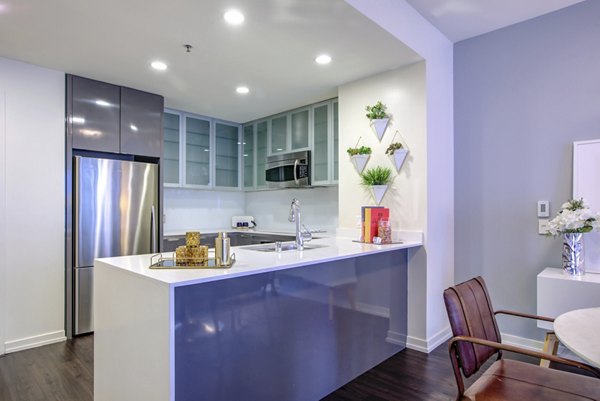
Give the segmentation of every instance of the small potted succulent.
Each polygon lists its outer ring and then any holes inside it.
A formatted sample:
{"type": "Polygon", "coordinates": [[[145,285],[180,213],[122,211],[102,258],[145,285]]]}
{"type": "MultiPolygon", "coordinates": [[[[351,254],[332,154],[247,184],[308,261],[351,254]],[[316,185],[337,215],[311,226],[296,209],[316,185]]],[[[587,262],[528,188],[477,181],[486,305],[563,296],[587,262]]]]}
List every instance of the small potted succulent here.
{"type": "Polygon", "coordinates": [[[408,150],[403,147],[402,143],[398,142],[392,142],[388,147],[385,152],[391,159],[393,161],[397,171],[399,171],[403,164],[408,153],[408,150]]]}
{"type": "Polygon", "coordinates": [[[392,172],[391,168],[378,166],[366,170],[360,175],[361,179],[361,185],[371,190],[377,204],[379,205],[387,190],[389,184],[392,180],[392,172]]]}
{"type": "Polygon", "coordinates": [[[366,146],[362,146],[358,147],[359,146],[353,148],[352,147],[347,149],[347,153],[349,154],[351,161],[359,174],[361,174],[365,167],[369,159],[372,152],[371,148],[366,146]]]}
{"type": "Polygon", "coordinates": [[[374,106],[367,105],[365,109],[367,112],[366,116],[370,121],[372,127],[377,135],[380,141],[387,127],[389,120],[389,116],[386,111],[386,107],[381,101],[377,101],[377,102],[374,106]]]}

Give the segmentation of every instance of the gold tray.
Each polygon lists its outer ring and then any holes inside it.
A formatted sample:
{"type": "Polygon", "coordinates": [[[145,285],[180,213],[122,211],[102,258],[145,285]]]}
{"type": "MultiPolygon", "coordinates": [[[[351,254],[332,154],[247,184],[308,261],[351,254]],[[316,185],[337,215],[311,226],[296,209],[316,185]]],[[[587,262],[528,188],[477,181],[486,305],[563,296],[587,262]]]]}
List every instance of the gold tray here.
{"type": "Polygon", "coordinates": [[[228,264],[217,264],[215,258],[209,258],[206,262],[184,266],[176,265],[175,258],[174,256],[163,256],[161,252],[160,254],[151,255],[151,265],[148,267],[151,269],[164,269],[168,270],[177,269],[221,269],[230,268],[235,262],[235,253],[231,254],[230,263],[228,264]]]}

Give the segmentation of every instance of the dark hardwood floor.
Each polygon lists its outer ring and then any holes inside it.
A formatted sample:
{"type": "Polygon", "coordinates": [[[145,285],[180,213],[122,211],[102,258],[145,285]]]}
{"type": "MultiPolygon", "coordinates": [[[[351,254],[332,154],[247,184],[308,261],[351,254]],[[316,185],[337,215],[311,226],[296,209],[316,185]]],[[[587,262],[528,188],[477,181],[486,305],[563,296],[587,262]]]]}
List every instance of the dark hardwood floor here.
{"type": "MultiPolygon", "coordinates": [[[[93,336],[84,336],[74,340],[9,354],[0,358],[0,401],[93,401],[93,336]]],[[[447,345],[443,344],[431,353],[427,354],[405,349],[326,397],[323,401],[344,401],[441,400],[455,400],[456,389],[447,351],[447,345]]]]}

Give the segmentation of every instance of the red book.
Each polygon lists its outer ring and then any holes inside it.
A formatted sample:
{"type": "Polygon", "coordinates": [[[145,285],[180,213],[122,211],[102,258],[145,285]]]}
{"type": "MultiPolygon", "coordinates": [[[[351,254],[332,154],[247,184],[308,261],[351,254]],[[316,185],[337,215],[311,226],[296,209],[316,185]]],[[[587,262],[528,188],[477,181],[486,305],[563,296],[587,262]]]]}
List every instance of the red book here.
{"type": "Polygon", "coordinates": [[[390,217],[390,209],[383,207],[380,206],[376,207],[370,207],[365,210],[365,229],[364,242],[373,242],[373,237],[376,237],[378,229],[379,224],[379,220],[384,219],[388,220],[390,217]]]}

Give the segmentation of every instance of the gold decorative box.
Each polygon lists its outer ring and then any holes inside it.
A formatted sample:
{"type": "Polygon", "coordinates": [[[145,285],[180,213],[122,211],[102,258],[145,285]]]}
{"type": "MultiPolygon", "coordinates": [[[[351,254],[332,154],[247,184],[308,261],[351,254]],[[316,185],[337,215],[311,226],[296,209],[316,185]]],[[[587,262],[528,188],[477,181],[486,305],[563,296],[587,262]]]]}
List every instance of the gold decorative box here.
{"type": "Polygon", "coordinates": [[[175,262],[177,266],[186,266],[199,265],[205,263],[208,259],[208,246],[197,246],[195,247],[181,246],[176,249],[175,254],[175,262]]]}
{"type": "Polygon", "coordinates": [[[186,232],[186,246],[189,247],[198,247],[200,244],[200,232],[186,232]]]}

